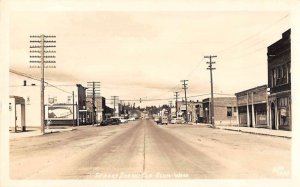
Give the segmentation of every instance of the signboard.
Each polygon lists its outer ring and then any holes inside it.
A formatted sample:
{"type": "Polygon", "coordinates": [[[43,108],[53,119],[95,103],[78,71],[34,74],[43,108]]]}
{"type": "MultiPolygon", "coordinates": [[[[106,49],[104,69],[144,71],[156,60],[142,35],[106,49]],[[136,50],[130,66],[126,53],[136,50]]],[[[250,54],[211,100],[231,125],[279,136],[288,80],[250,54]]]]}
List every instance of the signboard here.
{"type": "MultiPolygon", "coordinates": [[[[73,106],[71,105],[67,105],[59,104],[61,105],[56,105],[46,106],[45,118],[47,119],[54,120],[73,120],[73,106]]],[[[74,109],[75,109],[74,118],[76,118],[76,106],[75,104],[74,109]]]]}
{"type": "Polygon", "coordinates": [[[186,105],[181,105],[180,107],[180,111],[185,111],[186,109],[186,105]]]}
{"type": "Polygon", "coordinates": [[[286,108],[281,108],[280,111],[281,116],[287,116],[287,113],[286,108]]]}

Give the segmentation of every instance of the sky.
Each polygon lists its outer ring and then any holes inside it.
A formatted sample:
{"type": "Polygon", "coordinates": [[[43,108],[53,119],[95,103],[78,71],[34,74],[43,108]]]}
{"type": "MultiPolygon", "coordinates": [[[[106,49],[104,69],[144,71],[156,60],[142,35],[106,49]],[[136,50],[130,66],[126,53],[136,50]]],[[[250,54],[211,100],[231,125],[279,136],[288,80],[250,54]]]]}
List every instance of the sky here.
{"type": "Polygon", "coordinates": [[[290,16],[288,12],[280,11],[228,11],[224,12],[202,11],[47,11],[40,12],[36,11],[16,11],[10,13],[10,68],[36,77],[40,77],[40,70],[30,68],[29,57],[30,35],[47,34],[56,36],[56,69],[46,69],[46,80],[59,85],[81,83],[84,87],[88,81],[101,81],[101,95],[109,99],[113,95],[119,96],[119,100],[146,99],[166,99],[161,101],[136,102],[137,106],[169,104],[170,98],[174,98],[174,91],[181,91],[179,98],[184,97],[181,80],[188,80],[187,96],[203,95],[204,96],[189,98],[195,100],[209,97],[210,89],[210,78],[206,63],[208,59],[202,58],[207,55],[216,55],[213,74],[214,90],[217,96],[225,95],[232,96],[236,93],[254,87],[267,84],[267,47],[281,38],[281,34],[290,28],[290,16]]]}

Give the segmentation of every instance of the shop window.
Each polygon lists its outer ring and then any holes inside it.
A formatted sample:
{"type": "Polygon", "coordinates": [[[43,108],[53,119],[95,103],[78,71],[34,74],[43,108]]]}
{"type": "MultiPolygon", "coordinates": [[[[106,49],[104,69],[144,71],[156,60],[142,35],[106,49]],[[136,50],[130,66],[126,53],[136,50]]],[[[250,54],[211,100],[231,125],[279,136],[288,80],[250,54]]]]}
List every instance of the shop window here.
{"type": "Polygon", "coordinates": [[[230,117],[232,116],[232,107],[227,107],[227,116],[230,117]]]}

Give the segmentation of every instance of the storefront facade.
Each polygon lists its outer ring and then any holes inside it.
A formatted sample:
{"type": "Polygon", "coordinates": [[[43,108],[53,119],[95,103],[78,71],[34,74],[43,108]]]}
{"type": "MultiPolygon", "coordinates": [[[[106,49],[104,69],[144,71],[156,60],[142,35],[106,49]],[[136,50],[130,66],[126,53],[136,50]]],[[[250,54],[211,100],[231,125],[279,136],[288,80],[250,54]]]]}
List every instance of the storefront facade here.
{"type": "Polygon", "coordinates": [[[267,100],[267,85],[264,85],[253,88],[240,92],[236,93],[238,116],[237,118],[239,126],[256,127],[263,127],[267,128],[268,126],[268,118],[267,111],[268,105],[267,100]]]}
{"type": "Polygon", "coordinates": [[[268,98],[269,112],[269,129],[292,130],[292,113],[291,106],[292,102],[291,95],[291,40],[290,36],[291,32],[291,28],[282,34],[282,38],[273,44],[268,47],[268,86],[270,93],[268,98]]]}

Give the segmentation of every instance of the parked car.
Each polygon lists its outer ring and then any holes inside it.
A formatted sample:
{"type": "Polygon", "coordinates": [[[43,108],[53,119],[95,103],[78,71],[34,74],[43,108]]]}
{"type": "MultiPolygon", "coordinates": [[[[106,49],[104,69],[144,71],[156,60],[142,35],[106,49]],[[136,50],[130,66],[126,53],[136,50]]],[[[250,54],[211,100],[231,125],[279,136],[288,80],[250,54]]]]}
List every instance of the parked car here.
{"type": "Polygon", "coordinates": [[[109,117],[109,119],[104,120],[99,124],[102,126],[110,125],[112,122],[112,121],[109,117]]]}
{"type": "Polygon", "coordinates": [[[172,124],[180,124],[184,123],[184,120],[181,118],[172,118],[171,123],[172,124]]]}
{"type": "Polygon", "coordinates": [[[121,123],[127,123],[129,121],[123,117],[120,117],[119,119],[121,123]]]}
{"type": "Polygon", "coordinates": [[[155,117],[154,120],[154,122],[159,123],[160,119],[159,117],[155,117]]]}
{"type": "Polygon", "coordinates": [[[136,118],[132,117],[127,120],[129,121],[135,121],[135,119],[136,118]]]}
{"type": "Polygon", "coordinates": [[[176,118],[172,118],[170,122],[172,124],[176,124],[176,118]]]}
{"type": "Polygon", "coordinates": [[[111,124],[114,125],[119,125],[121,122],[119,118],[113,117],[109,119],[113,120],[112,121],[111,124]]]}

